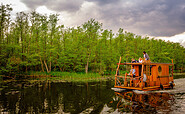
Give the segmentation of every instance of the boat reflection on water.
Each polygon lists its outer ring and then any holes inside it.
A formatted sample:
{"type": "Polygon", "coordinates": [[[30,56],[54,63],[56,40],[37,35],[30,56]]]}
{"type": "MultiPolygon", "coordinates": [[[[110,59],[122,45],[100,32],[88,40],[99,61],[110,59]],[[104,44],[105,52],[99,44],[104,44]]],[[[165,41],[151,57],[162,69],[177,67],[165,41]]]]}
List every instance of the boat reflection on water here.
{"type": "Polygon", "coordinates": [[[149,93],[138,93],[131,91],[127,91],[129,92],[125,92],[119,93],[120,92],[115,92],[116,97],[112,99],[114,100],[110,102],[109,105],[110,106],[111,106],[116,110],[119,112],[125,112],[142,113],[166,113],[171,112],[173,107],[171,106],[175,103],[175,99],[173,94],[165,93],[166,92],[161,92],[153,93],[155,92],[149,93]]]}

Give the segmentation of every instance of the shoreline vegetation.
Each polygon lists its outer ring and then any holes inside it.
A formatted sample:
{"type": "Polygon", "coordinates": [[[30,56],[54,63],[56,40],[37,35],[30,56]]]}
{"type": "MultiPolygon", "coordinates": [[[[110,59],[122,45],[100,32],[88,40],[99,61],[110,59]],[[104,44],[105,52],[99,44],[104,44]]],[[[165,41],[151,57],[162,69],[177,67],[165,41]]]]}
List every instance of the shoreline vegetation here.
{"type": "Polygon", "coordinates": [[[45,80],[58,82],[62,81],[60,82],[66,82],[64,81],[71,82],[79,82],[96,81],[105,80],[109,79],[113,79],[114,77],[114,75],[103,75],[103,76],[98,73],[87,73],[89,74],[84,73],[68,72],[54,72],[54,71],[49,73],[45,72],[31,72],[25,75],[21,74],[17,75],[14,77],[7,76],[3,75],[0,75],[0,78],[4,77],[11,80],[24,80],[24,79],[28,80],[32,80],[45,81],[45,80]]]}
{"type": "MultiPolygon", "coordinates": [[[[115,77],[112,73],[112,75],[103,75],[103,76],[98,73],[87,73],[89,74],[83,73],[79,73],[71,72],[73,73],[67,72],[49,72],[51,73],[43,72],[31,72],[26,75],[21,74],[14,78],[5,76],[4,75],[0,75],[0,79],[3,80],[3,77],[7,78],[11,81],[12,80],[20,80],[18,79],[24,80],[24,79],[32,81],[44,81],[48,80],[46,81],[61,82],[83,82],[92,81],[109,80],[114,80],[114,76],[115,77]]],[[[174,73],[174,79],[185,78],[185,73],[174,73]]]]}

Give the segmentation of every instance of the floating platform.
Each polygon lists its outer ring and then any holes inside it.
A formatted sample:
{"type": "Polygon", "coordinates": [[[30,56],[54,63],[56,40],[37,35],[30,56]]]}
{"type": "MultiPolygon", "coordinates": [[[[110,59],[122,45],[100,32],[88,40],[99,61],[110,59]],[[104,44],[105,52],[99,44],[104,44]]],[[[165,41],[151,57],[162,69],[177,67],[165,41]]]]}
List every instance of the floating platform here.
{"type": "Polygon", "coordinates": [[[133,90],[148,91],[164,89],[169,88],[173,89],[173,88],[175,85],[173,79],[173,66],[174,66],[173,61],[172,59],[172,63],[153,63],[150,61],[144,61],[141,63],[121,63],[121,56],[118,64],[118,67],[116,71],[115,79],[115,83],[114,87],[119,89],[113,89],[116,90],[121,91],[122,89],[133,90]],[[132,72],[123,74],[119,74],[119,66],[122,65],[129,65],[131,66],[131,70],[135,69],[135,74],[132,74],[132,72]]]}

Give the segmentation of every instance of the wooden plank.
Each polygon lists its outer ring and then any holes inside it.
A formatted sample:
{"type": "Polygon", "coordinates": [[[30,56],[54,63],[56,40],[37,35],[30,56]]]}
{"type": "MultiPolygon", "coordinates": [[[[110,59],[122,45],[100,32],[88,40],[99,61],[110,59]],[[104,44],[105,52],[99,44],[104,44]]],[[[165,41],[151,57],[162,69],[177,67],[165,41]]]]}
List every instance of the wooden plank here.
{"type": "MultiPolygon", "coordinates": [[[[145,91],[158,90],[160,89],[160,86],[144,87],[145,88],[135,87],[131,87],[119,86],[115,86],[116,88],[120,88],[134,90],[140,90],[145,91]]],[[[170,84],[166,84],[162,86],[165,88],[169,88],[170,86],[170,84]]],[[[176,85],[174,84],[173,84],[174,86],[176,85]]]]}
{"type": "Polygon", "coordinates": [[[110,88],[116,92],[122,92],[126,90],[127,89],[119,88],[110,88]]]}
{"type": "Polygon", "coordinates": [[[137,87],[131,87],[119,86],[115,86],[113,87],[126,89],[131,89],[142,90],[141,88],[137,87]]]}
{"type": "MultiPolygon", "coordinates": [[[[157,65],[175,65],[172,63],[120,63],[120,65],[140,65],[144,64],[157,65]]],[[[119,64],[118,62],[117,65],[119,64]]]]}
{"type": "Polygon", "coordinates": [[[157,76],[157,78],[162,78],[171,77],[168,75],[164,75],[160,76],[157,76]]]}

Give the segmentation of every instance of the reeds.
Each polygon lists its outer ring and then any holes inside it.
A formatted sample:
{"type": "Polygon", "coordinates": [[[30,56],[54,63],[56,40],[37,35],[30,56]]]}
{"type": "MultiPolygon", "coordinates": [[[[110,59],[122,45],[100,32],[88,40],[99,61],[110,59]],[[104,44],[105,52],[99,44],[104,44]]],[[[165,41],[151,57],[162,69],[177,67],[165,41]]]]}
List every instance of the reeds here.
{"type": "Polygon", "coordinates": [[[29,75],[33,75],[39,77],[36,79],[40,80],[44,80],[59,81],[81,81],[79,82],[88,81],[97,81],[106,79],[111,77],[110,75],[108,76],[102,76],[98,73],[88,73],[88,74],[81,72],[80,73],[78,72],[79,73],[73,72],[60,72],[54,71],[49,73],[45,72],[30,72],[29,75]],[[43,78],[44,77],[46,78],[43,78]]]}

